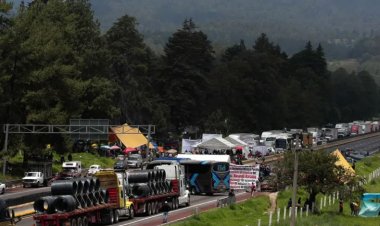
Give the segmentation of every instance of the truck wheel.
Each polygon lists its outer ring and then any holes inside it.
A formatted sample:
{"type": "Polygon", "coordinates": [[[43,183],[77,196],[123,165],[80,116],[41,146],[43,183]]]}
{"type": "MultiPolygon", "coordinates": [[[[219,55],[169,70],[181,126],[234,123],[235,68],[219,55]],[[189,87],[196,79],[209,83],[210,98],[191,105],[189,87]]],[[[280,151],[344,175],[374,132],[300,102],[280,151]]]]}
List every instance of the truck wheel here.
{"type": "Polygon", "coordinates": [[[133,206],[130,206],[129,213],[129,219],[133,219],[135,215],[134,208],[133,206]]]}
{"type": "Polygon", "coordinates": [[[40,187],[40,182],[38,181],[36,185],[36,187],[40,187]]]}
{"type": "Polygon", "coordinates": [[[179,204],[179,200],[177,196],[176,201],[176,208],[178,209],[180,205],[179,204]]]}
{"type": "Polygon", "coordinates": [[[26,186],[26,184],[23,184],[23,188],[27,187],[26,186]]]}
{"type": "Polygon", "coordinates": [[[77,220],[76,219],[72,219],[71,222],[71,226],[77,226],[77,220]]]}
{"type": "Polygon", "coordinates": [[[80,216],[77,220],[77,226],[83,226],[83,221],[81,217],[80,216]]]}
{"type": "Polygon", "coordinates": [[[83,226],[88,226],[88,220],[86,216],[84,216],[83,219],[83,226]]]}
{"type": "Polygon", "coordinates": [[[158,212],[158,204],[159,203],[155,202],[153,204],[152,210],[153,208],[153,214],[157,214],[158,212]]]}
{"type": "Polygon", "coordinates": [[[114,223],[118,223],[119,221],[119,214],[118,210],[114,210],[114,223]]]}
{"type": "Polygon", "coordinates": [[[110,210],[108,217],[108,224],[111,225],[114,223],[114,215],[112,210],[110,210]]]}
{"type": "Polygon", "coordinates": [[[148,216],[152,215],[151,214],[151,204],[149,201],[146,205],[146,209],[145,214],[148,216]]]}
{"type": "Polygon", "coordinates": [[[189,194],[187,201],[186,206],[190,206],[190,196],[189,194]]]}

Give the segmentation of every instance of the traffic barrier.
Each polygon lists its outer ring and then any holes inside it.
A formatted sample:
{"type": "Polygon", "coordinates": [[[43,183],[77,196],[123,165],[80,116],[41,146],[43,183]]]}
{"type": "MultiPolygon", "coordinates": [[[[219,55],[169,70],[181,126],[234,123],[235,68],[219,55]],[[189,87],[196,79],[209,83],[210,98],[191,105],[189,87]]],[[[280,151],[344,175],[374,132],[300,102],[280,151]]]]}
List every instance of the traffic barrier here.
{"type": "Polygon", "coordinates": [[[57,198],[57,196],[46,196],[38,199],[34,202],[33,206],[36,212],[45,213],[46,213],[50,214],[55,212],[55,204],[54,206],[55,201],[57,198]]]}

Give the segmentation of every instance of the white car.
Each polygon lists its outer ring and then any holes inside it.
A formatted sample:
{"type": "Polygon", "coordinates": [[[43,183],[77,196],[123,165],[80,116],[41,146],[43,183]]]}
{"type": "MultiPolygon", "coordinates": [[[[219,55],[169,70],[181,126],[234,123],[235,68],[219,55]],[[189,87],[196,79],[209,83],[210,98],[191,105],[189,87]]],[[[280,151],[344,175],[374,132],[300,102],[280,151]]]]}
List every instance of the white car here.
{"type": "Polygon", "coordinates": [[[89,168],[87,175],[89,176],[93,175],[97,172],[101,170],[101,166],[99,165],[91,165],[89,168]]]}
{"type": "Polygon", "coordinates": [[[4,183],[0,182],[0,194],[4,194],[5,193],[6,185],[4,183]]]}

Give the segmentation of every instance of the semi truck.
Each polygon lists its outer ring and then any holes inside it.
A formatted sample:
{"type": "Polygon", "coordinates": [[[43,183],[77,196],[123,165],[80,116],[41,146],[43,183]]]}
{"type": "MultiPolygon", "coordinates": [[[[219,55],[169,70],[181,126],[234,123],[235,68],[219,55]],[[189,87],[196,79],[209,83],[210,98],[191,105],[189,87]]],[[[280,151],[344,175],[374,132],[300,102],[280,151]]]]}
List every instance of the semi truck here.
{"type": "MultiPolygon", "coordinates": [[[[87,207],[77,208],[75,210],[67,212],[57,212],[53,213],[43,212],[38,212],[33,216],[37,226],[58,226],[65,225],[86,226],[90,224],[112,224],[118,222],[120,217],[134,218],[135,214],[151,215],[160,212],[165,200],[171,204],[171,209],[175,209],[182,205],[190,205],[190,193],[186,188],[185,181],[184,170],[176,165],[151,165],[151,169],[145,170],[137,170],[132,172],[108,170],[101,170],[93,175],[100,180],[100,190],[105,190],[108,194],[106,200],[102,203],[87,207]],[[131,183],[132,174],[135,174],[135,178],[142,178],[142,173],[154,171],[159,171],[167,176],[161,183],[171,184],[159,193],[149,193],[149,195],[144,195],[139,192],[144,191],[144,188],[149,187],[154,183],[158,182],[149,181],[146,183],[131,183]]],[[[67,181],[61,181],[62,184],[67,181]]]]}
{"type": "MultiPolygon", "coordinates": [[[[58,211],[60,212],[49,211],[49,207],[47,207],[46,211],[40,211],[36,209],[36,201],[34,205],[37,212],[33,217],[36,224],[36,226],[60,226],[64,225],[77,226],[87,226],[90,224],[112,224],[118,222],[120,216],[125,216],[130,218],[134,218],[134,212],[133,203],[128,200],[127,189],[125,178],[125,173],[121,172],[115,172],[112,170],[101,170],[95,174],[96,178],[100,180],[100,189],[105,190],[108,195],[105,201],[91,206],[79,208],[66,212],[58,211]]],[[[52,209],[56,209],[56,203],[51,202],[52,209]]],[[[49,206],[48,201],[46,206],[49,206]]]]}

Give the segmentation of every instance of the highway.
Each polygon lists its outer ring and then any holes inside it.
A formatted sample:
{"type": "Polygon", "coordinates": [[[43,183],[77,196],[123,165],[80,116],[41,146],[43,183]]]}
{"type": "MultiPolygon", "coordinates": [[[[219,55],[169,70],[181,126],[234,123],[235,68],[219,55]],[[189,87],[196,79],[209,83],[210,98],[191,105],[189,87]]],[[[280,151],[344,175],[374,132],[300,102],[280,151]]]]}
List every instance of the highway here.
{"type": "MultiPolygon", "coordinates": [[[[349,148],[354,151],[363,152],[368,152],[372,154],[378,151],[380,146],[380,136],[376,136],[367,139],[353,142],[345,144],[339,145],[339,147],[335,147],[324,149],[327,151],[332,151],[338,148],[342,150],[349,148]]],[[[172,214],[184,217],[191,215],[194,211],[195,207],[203,208],[204,206],[208,206],[211,208],[216,206],[216,200],[220,198],[226,195],[216,195],[212,196],[191,196],[191,207],[181,208],[170,213],[172,214]]],[[[158,214],[156,215],[147,217],[145,216],[136,217],[135,219],[131,220],[124,220],[115,225],[121,226],[132,225],[159,225],[162,219],[162,214],[158,214]]],[[[42,192],[46,192],[50,190],[49,186],[42,188],[19,188],[7,191],[4,195],[0,196],[2,198],[8,199],[11,198],[15,198],[38,193],[42,192]]],[[[20,222],[16,225],[27,226],[33,225],[34,222],[30,216],[26,217],[20,222]]],[[[244,196],[246,193],[242,193],[238,195],[244,196]]]]}

